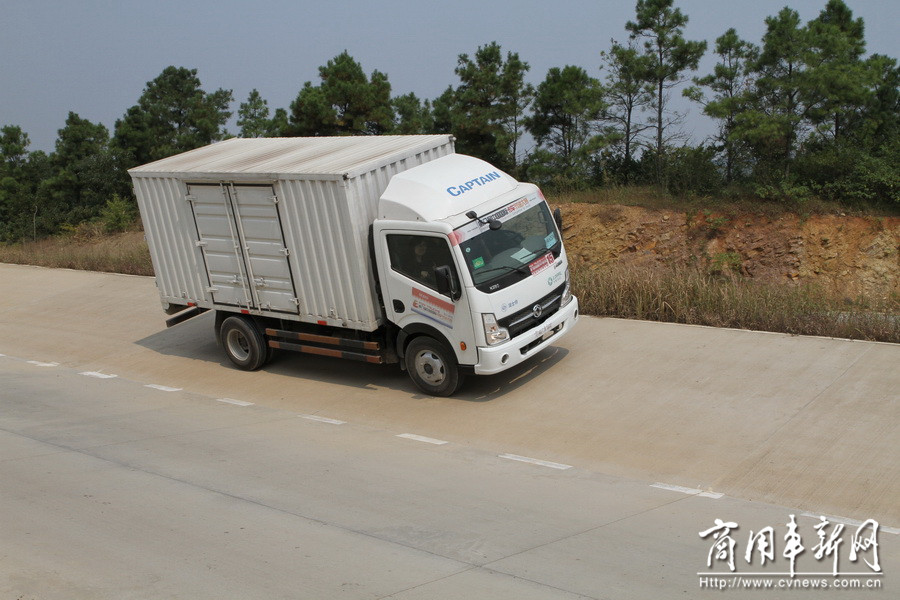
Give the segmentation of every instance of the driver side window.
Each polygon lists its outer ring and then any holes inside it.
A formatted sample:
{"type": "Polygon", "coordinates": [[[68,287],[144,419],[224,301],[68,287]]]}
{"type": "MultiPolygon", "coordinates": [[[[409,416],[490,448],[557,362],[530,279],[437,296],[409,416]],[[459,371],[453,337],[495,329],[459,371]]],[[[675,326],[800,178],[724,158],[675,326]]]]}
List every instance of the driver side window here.
{"type": "Polygon", "coordinates": [[[387,236],[387,242],[392,269],[432,289],[436,289],[436,284],[434,268],[447,265],[455,273],[455,267],[446,238],[418,235],[400,235],[396,234],[387,236]]]}

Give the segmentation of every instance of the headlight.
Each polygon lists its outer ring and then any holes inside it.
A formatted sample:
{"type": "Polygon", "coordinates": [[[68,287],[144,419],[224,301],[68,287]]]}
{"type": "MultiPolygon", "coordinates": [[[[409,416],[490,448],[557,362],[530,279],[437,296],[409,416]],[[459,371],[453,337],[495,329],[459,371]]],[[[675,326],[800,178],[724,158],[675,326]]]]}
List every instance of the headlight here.
{"type": "Polygon", "coordinates": [[[571,293],[570,274],[568,267],[565,274],[565,286],[562,295],[561,302],[561,306],[565,306],[571,301],[573,297],[571,293]]]}
{"type": "Polygon", "coordinates": [[[488,345],[495,345],[509,339],[509,334],[508,330],[499,326],[494,314],[490,313],[486,313],[482,314],[485,337],[488,345]]]}

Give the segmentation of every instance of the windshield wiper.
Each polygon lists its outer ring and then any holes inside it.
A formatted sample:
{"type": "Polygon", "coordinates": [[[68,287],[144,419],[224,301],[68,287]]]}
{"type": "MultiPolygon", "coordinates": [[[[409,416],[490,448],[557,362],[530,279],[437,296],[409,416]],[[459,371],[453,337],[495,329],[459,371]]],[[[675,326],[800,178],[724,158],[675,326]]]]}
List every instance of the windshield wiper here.
{"type": "Polygon", "coordinates": [[[482,271],[475,272],[479,275],[501,270],[514,271],[519,272],[523,274],[528,274],[530,271],[527,264],[524,264],[517,267],[507,265],[503,265],[495,267],[482,271]],[[524,271],[521,269],[527,269],[524,271]]]}

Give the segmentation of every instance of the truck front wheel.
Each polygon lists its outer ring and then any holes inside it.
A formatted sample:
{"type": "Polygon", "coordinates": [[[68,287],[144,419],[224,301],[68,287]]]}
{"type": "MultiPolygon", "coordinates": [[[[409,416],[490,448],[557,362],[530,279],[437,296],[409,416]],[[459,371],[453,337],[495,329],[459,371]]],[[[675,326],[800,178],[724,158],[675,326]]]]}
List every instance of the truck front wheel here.
{"type": "Polygon", "coordinates": [[[437,396],[451,396],[460,388],[464,377],[460,372],[455,356],[445,345],[427,336],[421,336],[413,339],[406,348],[405,357],[407,370],[411,378],[418,388],[430,395],[437,396]]]}
{"type": "Polygon", "coordinates": [[[230,316],[223,320],[220,328],[219,335],[227,356],[235,366],[243,370],[251,371],[259,369],[265,363],[269,356],[265,338],[252,320],[238,316],[230,316]]]}

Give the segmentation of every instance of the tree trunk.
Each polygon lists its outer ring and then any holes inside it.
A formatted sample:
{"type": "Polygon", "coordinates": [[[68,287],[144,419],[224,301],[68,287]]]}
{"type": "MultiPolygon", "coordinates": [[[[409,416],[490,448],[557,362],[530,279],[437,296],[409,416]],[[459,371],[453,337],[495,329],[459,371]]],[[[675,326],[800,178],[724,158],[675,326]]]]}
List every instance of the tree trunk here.
{"type": "Polygon", "coordinates": [[[662,172],[663,128],[662,124],[663,114],[663,90],[664,80],[659,78],[658,85],[657,120],[657,146],[656,167],[657,183],[661,185],[663,182],[662,172]]]}

